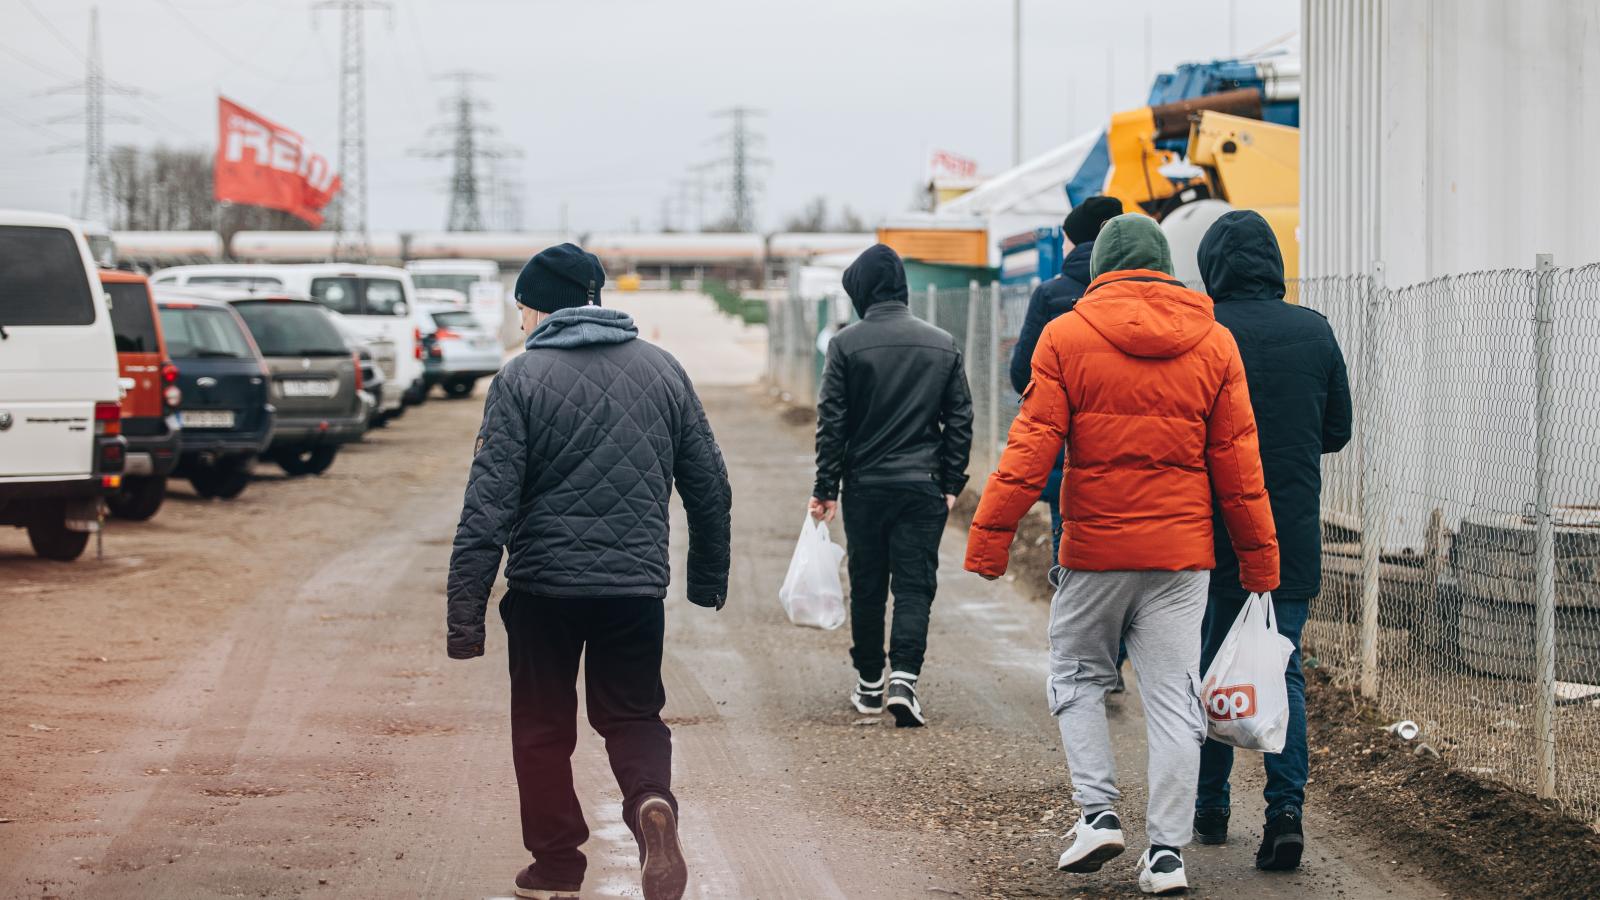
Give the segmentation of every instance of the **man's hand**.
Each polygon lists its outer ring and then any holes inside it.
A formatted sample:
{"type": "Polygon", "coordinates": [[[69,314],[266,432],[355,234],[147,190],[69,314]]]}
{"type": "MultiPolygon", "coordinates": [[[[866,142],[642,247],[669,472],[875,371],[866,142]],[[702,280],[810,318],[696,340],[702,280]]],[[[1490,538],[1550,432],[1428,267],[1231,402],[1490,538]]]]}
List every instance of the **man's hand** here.
{"type": "Polygon", "coordinates": [[[808,511],[813,519],[831,523],[837,515],[838,505],[838,500],[822,500],[812,496],[808,504],[808,511]]]}
{"type": "Polygon", "coordinates": [[[989,574],[979,573],[982,578],[987,581],[994,581],[998,580],[999,576],[989,574]]]}
{"type": "Polygon", "coordinates": [[[453,659],[470,659],[484,656],[484,648],[481,642],[471,645],[449,641],[447,645],[448,656],[453,659]]]}
{"type": "Polygon", "coordinates": [[[953,494],[945,494],[944,497],[947,507],[947,511],[953,510],[957,497],[953,494]]]}

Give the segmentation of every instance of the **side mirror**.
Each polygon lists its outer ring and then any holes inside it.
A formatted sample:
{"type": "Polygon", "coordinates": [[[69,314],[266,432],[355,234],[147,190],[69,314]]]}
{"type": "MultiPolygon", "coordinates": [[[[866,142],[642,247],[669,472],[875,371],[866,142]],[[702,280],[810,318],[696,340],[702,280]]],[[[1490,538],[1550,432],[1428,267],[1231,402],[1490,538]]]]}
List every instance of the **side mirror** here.
{"type": "Polygon", "coordinates": [[[394,315],[401,316],[407,315],[409,311],[408,305],[403,301],[399,301],[394,306],[394,315]]]}

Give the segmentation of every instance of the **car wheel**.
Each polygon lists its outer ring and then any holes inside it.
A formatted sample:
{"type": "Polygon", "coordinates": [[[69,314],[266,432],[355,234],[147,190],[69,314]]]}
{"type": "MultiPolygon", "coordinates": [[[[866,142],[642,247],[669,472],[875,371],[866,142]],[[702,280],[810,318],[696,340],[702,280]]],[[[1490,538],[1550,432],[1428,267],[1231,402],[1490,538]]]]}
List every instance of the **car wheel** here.
{"type": "Polygon", "coordinates": [[[69,530],[66,526],[64,510],[58,506],[46,513],[46,517],[30,522],[27,528],[30,542],[37,555],[46,559],[65,562],[73,561],[80,557],[86,548],[89,538],[89,533],[69,530]]]}
{"type": "Polygon", "coordinates": [[[221,462],[217,467],[216,497],[230,501],[240,495],[250,483],[252,476],[248,460],[221,462]]]}
{"type": "Polygon", "coordinates": [[[274,461],[290,475],[317,475],[327,470],[336,458],[338,447],[322,446],[281,451],[274,455],[274,461]]]}
{"type": "Polygon", "coordinates": [[[111,514],[121,519],[136,521],[146,521],[153,517],[162,505],[165,496],[167,479],[163,476],[125,477],[120,490],[108,498],[108,506],[111,514]]]}
{"type": "Polygon", "coordinates": [[[471,395],[475,386],[475,380],[471,379],[444,382],[444,388],[447,395],[452,398],[459,399],[467,397],[471,395]]]}

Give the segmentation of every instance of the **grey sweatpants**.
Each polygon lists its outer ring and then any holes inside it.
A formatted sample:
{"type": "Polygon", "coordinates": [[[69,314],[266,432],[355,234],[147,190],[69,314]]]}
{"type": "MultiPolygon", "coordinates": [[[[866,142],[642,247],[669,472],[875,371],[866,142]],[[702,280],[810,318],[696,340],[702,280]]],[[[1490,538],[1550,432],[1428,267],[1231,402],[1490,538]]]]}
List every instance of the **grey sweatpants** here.
{"type": "Polygon", "coordinates": [[[1104,694],[1115,685],[1119,641],[1124,641],[1136,672],[1147,725],[1149,795],[1146,830],[1151,844],[1181,847],[1190,842],[1201,746],[1207,733],[1200,695],[1200,638],[1210,572],[1206,571],[1066,571],[1051,605],[1049,702],[1058,722],[1074,787],[1074,800],[1086,814],[1112,808],[1119,799],[1104,694]]]}

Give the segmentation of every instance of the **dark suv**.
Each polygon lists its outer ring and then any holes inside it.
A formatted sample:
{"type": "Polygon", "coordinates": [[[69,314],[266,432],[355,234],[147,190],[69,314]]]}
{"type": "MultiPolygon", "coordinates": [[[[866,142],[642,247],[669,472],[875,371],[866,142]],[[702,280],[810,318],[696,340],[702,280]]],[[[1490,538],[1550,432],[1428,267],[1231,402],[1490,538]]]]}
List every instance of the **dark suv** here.
{"type": "Polygon", "coordinates": [[[277,413],[272,443],[264,455],[291,475],[320,474],[332,464],[341,444],[361,439],[366,427],[366,408],[360,395],[364,383],[357,355],[347,345],[327,311],[316,302],[284,295],[258,295],[229,298],[229,302],[245,321],[268,366],[272,380],[272,401],[277,413]]]}
{"type": "Polygon", "coordinates": [[[190,294],[162,291],[157,294],[161,324],[168,350],[178,369],[181,394],[181,458],[175,474],[188,478],[199,496],[235,498],[248,486],[253,461],[271,442],[275,411],[270,401],[268,370],[243,321],[230,305],[190,294]]]}

